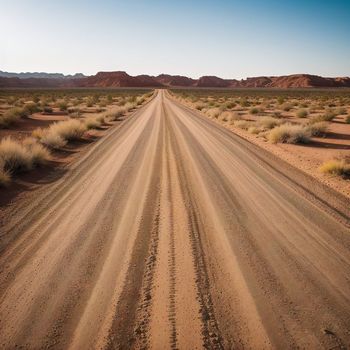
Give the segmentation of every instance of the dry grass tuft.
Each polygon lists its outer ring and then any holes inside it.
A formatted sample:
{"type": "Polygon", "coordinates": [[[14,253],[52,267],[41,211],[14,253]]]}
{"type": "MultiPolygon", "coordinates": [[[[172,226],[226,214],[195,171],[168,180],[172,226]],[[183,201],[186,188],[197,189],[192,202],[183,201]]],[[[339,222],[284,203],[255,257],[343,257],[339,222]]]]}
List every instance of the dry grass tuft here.
{"type": "Polygon", "coordinates": [[[294,125],[287,123],[289,124],[284,124],[276,127],[269,132],[267,136],[268,140],[272,143],[289,143],[294,144],[301,143],[305,143],[309,142],[310,134],[306,128],[300,125],[294,125]]]}
{"type": "Polygon", "coordinates": [[[47,132],[43,134],[40,140],[40,142],[50,148],[55,149],[59,149],[64,147],[67,143],[67,141],[60,136],[56,134],[48,132],[47,132]]]}
{"type": "Polygon", "coordinates": [[[321,121],[321,122],[312,123],[308,125],[307,125],[306,129],[309,131],[311,136],[319,136],[324,135],[327,131],[328,127],[328,123],[326,122],[321,121]]]}
{"type": "Polygon", "coordinates": [[[9,172],[4,169],[4,163],[0,158],[0,187],[4,187],[8,185],[11,179],[9,172]]]}
{"type": "Polygon", "coordinates": [[[306,118],[308,114],[308,111],[305,109],[301,109],[297,111],[296,116],[299,118],[306,118]]]}
{"type": "Polygon", "coordinates": [[[25,171],[31,169],[33,164],[31,155],[28,149],[21,144],[8,137],[4,139],[0,142],[0,157],[3,168],[6,172],[12,173],[16,172],[25,171]]]}
{"type": "Polygon", "coordinates": [[[84,124],[77,120],[70,119],[72,120],[68,120],[55,123],[49,126],[48,133],[55,134],[60,137],[64,140],[68,141],[77,140],[81,138],[86,130],[86,128],[84,124]]]}
{"type": "Polygon", "coordinates": [[[342,176],[346,176],[346,177],[350,176],[350,164],[345,161],[346,160],[331,160],[322,164],[320,168],[319,169],[322,173],[326,173],[336,175],[342,176]]]}
{"type": "Polygon", "coordinates": [[[46,163],[50,156],[50,152],[33,138],[26,138],[23,142],[23,146],[28,150],[31,156],[32,160],[32,165],[42,165],[46,163]]]}
{"type": "Polygon", "coordinates": [[[283,123],[283,121],[279,119],[267,116],[265,116],[260,118],[259,118],[257,122],[258,126],[259,126],[266,129],[271,129],[283,123]]]}

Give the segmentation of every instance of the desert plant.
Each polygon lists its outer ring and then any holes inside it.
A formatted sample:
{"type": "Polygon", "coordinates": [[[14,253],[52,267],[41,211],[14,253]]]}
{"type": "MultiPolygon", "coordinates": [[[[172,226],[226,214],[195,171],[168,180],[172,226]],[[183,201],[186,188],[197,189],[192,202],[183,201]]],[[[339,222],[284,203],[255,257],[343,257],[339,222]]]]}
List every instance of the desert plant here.
{"type": "Polygon", "coordinates": [[[91,129],[95,129],[100,127],[102,123],[102,120],[97,118],[98,117],[88,117],[88,118],[84,120],[85,127],[89,130],[91,129]]]}
{"type": "Polygon", "coordinates": [[[119,107],[115,109],[111,113],[107,114],[106,118],[111,121],[115,121],[120,120],[121,117],[126,113],[126,109],[123,107],[119,107]]]}
{"type": "Polygon", "coordinates": [[[25,106],[23,107],[25,115],[30,115],[32,114],[40,111],[40,109],[37,104],[37,103],[32,102],[34,103],[29,103],[25,104],[25,106]]]}
{"type": "Polygon", "coordinates": [[[36,139],[39,140],[44,136],[45,132],[42,128],[38,128],[33,130],[31,136],[36,139]]]}
{"type": "Polygon", "coordinates": [[[46,105],[43,109],[43,113],[50,114],[54,113],[53,112],[53,109],[51,107],[47,106],[46,105]]]}
{"type": "Polygon", "coordinates": [[[288,103],[286,103],[281,106],[281,107],[283,111],[287,111],[287,112],[291,110],[292,109],[292,105],[288,103]]]}
{"type": "Polygon", "coordinates": [[[311,136],[320,136],[326,133],[328,128],[328,123],[323,121],[320,122],[312,123],[306,126],[306,130],[308,130],[311,136]]]}
{"type": "Polygon", "coordinates": [[[0,115],[0,128],[5,128],[16,122],[20,117],[20,113],[18,113],[18,109],[16,108],[15,108],[5,111],[3,115],[0,115]]]}
{"type": "Polygon", "coordinates": [[[62,111],[66,111],[68,107],[68,105],[65,101],[61,101],[58,105],[58,106],[61,112],[62,111]]]}
{"type": "Polygon", "coordinates": [[[345,123],[350,124],[350,115],[348,115],[345,120],[345,123]]]}
{"type": "Polygon", "coordinates": [[[249,112],[254,115],[259,113],[260,110],[258,109],[260,108],[254,107],[250,109],[249,112]]]}
{"type": "Polygon", "coordinates": [[[4,162],[0,159],[0,187],[3,187],[7,186],[10,181],[10,174],[9,172],[5,170],[4,166],[4,162]]]}
{"type": "Polygon", "coordinates": [[[41,165],[45,163],[49,158],[50,154],[48,150],[40,144],[38,143],[36,139],[32,138],[26,138],[23,142],[23,146],[28,150],[31,156],[33,165],[41,165]]]}
{"type": "Polygon", "coordinates": [[[271,129],[275,127],[276,126],[280,125],[282,122],[282,121],[276,118],[271,117],[267,116],[265,116],[258,119],[257,122],[259,126],[265,129],[271,129]]]}
{"type": "Polygon", "coordinates": [[[347,112],[346,108],[342,107],[341,107],[337,109],[336,112],[337,115],[346,115],[347,113],[347,112]]]}
{"type": "Polygon", "coordinates": [[[348,163],[344,160],[331,160],[322,164],[319,169],[322,173],[326,173],[331,174],[343,176],[350,176],[350,163],[348,163]]]}
{"type": "Polygon", "coordinates": [[[84,124],[77,120],[71,119],[68,120],[59,122],[50,125],[48,132],[59,136],[63,139],[68,141],[80,139],[83,135],[86,130],[86,128],[84,124]]]}
{"type": "Polygon", "coordinates": [[[301,109],[297,111],[296,116],[299,118],[306,118],[308,114],[308,111],[305,109],[301,109]]]}
{"type": "Polygon", "coordinates": [[[235,126],[242,129],[247,130],[248,130],[249,127],[252,126],[252,122],[245,120],[238,120],[234,122],[234,126],[235,126]]]}
{"type": "Polygon", "coordinates": [[[263,127],[255,126],[250,126],[247,131],[252,134],[258,134],[262,132],[264,132],[264,128],[263,127]]]}
{"type": "Polygon", "coordinates": [[[220,114],[221,112],[219,108],[212,108],[210,109],[206,112],[206,113],[208,117],[213,118],[217,118],[220,114]]]}
{"type": "Polygon", "coordinates": [[[15,172],[28,170],[32,167],[33,163],[32,162],[32,158],[30,153],[24,146],[9,137],[4,139],[0,143],[0,156],[1,162],[3,166],[4,171],[11,173],[15,172]]]}
{"type": "Polygon", "coordinates": [[[55,149],[59,149],[64,147],[67,143],[67,141],[65,140],[60,136],[54,133],[47,132],[41,137],[40,142],[50,148],[55,149]]]}
{"type": "Polygon", "coordinates": [[[278,126],[274,128],[269,132],[267,136],[268,140],[272,143],[294,143],[292,144],[301,143],[305,143],[309,142],[310,133],[308,132],[306,128],[300,125],[294,125],[289,123],[278,126]]]}

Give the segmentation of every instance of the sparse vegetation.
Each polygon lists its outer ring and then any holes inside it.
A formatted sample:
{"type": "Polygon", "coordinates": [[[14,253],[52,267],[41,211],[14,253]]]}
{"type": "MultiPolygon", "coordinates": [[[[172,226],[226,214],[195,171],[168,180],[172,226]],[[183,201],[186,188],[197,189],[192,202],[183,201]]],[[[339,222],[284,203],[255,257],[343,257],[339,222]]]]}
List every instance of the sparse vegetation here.
{"type": "Polygon", "coordinates": [[[308,130],[304,127],[300,125],[294,125],[289,123],[287,124],[281,125],[272,129],[267,136],[268,140],[272,143],[289,143],[294,144],[301,143],[305,143],[309,142],[310,134],[308,130]]]}
{"type": "Polygon", "coordinates": [[[346,176],[346,177],[350,176],[350,163],[348,163],[344,160],[331,160],[324,163],[323,163],[319,169],[322,173],[330,174],[342,176],[346,176]]]}

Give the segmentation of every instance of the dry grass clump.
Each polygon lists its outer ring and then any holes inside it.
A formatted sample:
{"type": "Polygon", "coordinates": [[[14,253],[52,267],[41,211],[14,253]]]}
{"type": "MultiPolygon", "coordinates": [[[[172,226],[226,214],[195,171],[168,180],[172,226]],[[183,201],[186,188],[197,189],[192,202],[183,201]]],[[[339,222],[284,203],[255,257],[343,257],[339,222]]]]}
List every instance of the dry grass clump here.
{"type": "Polygon", "coordinates": [[[0,185],[6,185],[10,180],[11,174],[30,170],[35,166],[41,165],[46,162],[50,155],[47,149],[40,144],[33,138],[27,138],[21,143],[18,142],[9,137],[4,139],[0,143],[0,185]]]}
{"type": "Polygon", "coordinates": [[[238,121],[234,121],[234,126],[235,126],[244,130],[248,130],[250,126],[251,127],[252,126],[252,122],[245,120],[236,120],[238,121]]]}
{"type": "Polygon", "coordinates": [[[59,136],[63,139],[67,141],[77,140],[81,138],[86,130],[86,128],[84,124],[77,120],[71,119],[72,120],[68,120],[55,123],[51,125],[48,129],[48,133],[55,134],[59,136]]]}
{"type": "Polygon", "coordinates": [[[345,122],[345,123],[350,124],[350,115],[346,117],[345,122]]]}
{"type": "Polygon", "coordinates": [[[116,121],[120,120],[120,119],[126,112],[126,108],[122,107],[117,107],[117,108],[113,110],[114,111],[106,115],[106,118],[111,121],[116,121]]]}
{"type": "Polygon", "coordinates": [[[209,116],[211,118],[217,118],[220,114],[221,112],[219,108],[213,108],[209,109],[206,113],[208,117],[209,116]]]}
{"type": "Polygon", "coordinates": [[[252,107],[249,111],[251,115],[252,114],[255,115],[259,113],[260,111],[260,109],[256,107],[252,107]]]}
{"type": "Polygon", "coordinates": [[[248,133],[255,134],[259,134],[266,131],[265,130],[263,127],[255,126],[251,126],[247,129],[248,133]]]}
{"type": "Polygon", "coordinates": [[[320,122],[312,123],[306,126],[306,130],[309,131],[310,135],[313,136],[319,136],[324,135],[327,131],[328,127],[328,123],[323,121],[320,122]]]}
{"type": "MultiPolygon", "coordinates": [[[[71,119],[64,121],[53,123],[49,128],[45,129],[38,128],[32,132],[32,137],[39,140],[43,144],[50,148],[55,149],[59,149],[63,147],[67,144],[67,141],[77,140],[81,138],[87,129],[87,124],[83,123],[78,120],[71,119]]],[[[102,123],[99,117],[95,117],[96,122],[99,126],[102,123]]],[[[89,128],[92,128],[91,123],[89,128]]]]}
{"type": "Polygon", "coordinates": [[[26,148],[21,144],[13,140],[13,139],[9,137],[4,139],[0,143],[0,158],[3,165],[4,170],[10,173],[28,170],[32,167],[32,158],[30,153],[27,148],[26,148]]]}
{"type": "Polygon", "coordinates": [[[194,108],[200,111],[205,108],[205,104],[201,101],[198,101],[194,103],[194,108]]]}
{"type": "Polygon", "coordinates": [[[103,121],[96,117],[88,117],[88,118],[84,120],[84,124],[87,130],[93,129],[97,129],[97,128],[101,127],[103,121]]]}
{"type": "Polygon", "coordinates": [[[11,178],[9,172],[5,170],[4,166],[4,162],[0,159],[0,187],[2,187],[7,186],[10,181],[11,178]]]}
{"type": "Polygon", "coordinates": [[[23,146],[28,150],[31,156],[32,165],[42,165],[46,163],[50,156],[50,152],[33,138],[26,138],[23,142],[23,146]]]}
{"type": "Polygon", "coordinates": [[[347,113],[347,112],[346,108],[342,107],[341,107],[337,109],[336,112],[337,115],[346,115],[347,113]]]}
{"type": "Polygon", "coordinates": [[[67,141],[65,140],[60,136],[56,134],[47,132],[40,138],[40,142],[50,148],[55,149],[59,149],[64,147],[67,143],[67,141]]]}
{"type": "Polygon", "coordinates": [[[350,163],[348,163],[344,160],[331,160],[322,164],[319,169],[322,173],[326,173],[336,175],[342,176],[346,176],[346,177],[350,176],[350,163]]]}
{"type": "Polygon", "coordinates": [[[308,114],[308,111],[305,109],[301,109],[296,112],[296,116],[299,118],[306,118],[308,114]]]}
{"type": "Polygon", "coordinates": [[[269,132],[267,136],[268,140],[272,143],[289,143],[294,144],[301,143],[305,143],[309,142],[310,134],[308,130],[304,127],[300,125],[295,125],[288,123],[276,127],[269,132]]]}
{"type": "Polygon", "coordinates": [[[287,112],[290,111],[293,107],[290,103],[286,103],[281,106],[282,110],[287,112]]]}
{"type": "Polygon", "coordinates": [[[261,127],[267,129],[271,129],[283,123],[280,119],[275,118],[267,116],[265,116],[258,119],[257,124],[261,127]]]}
{"type": "Polygon", "coordinates": [[[16,122],[18,119],[27,115],[27,111],[23,108],[19,107],[14,107],[4,112],[4,114],[0,116],[0,128],[5,128],[16,122]]]}

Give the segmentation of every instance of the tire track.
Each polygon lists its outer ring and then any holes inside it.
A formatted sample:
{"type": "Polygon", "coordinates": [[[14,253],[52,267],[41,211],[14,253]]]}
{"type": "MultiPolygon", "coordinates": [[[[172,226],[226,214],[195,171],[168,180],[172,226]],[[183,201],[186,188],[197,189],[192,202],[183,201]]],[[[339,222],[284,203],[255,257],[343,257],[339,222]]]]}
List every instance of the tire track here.
{"type": "MultiPolygon", "coordinates": [[[[215,316],[213,304],[210,293],[208,273],[201,242],[201,236],[204,232],[204,227],[200,228],[200,223],[198,209],[196,205],[196,200],[192,193],[191,180],[187,175],[185,165],[183,162],[185,158],[183,154],[180,153],[181,147],[178,143],[178,138],[176,135],[172,118],[168,116],[169,134],[169,141],[173,150],[179,182],[187,213],[188,227],[189,235],[191,243],[191,252],[195,269],[196,279],[195,281],[198,301],[200,305],[200,309],[202,324],[202,332],[205,349],[223,349],[221,334],[215,316]]],[[[164,113],[169,116],[170,114],[167,108],[164,113]]]]}

